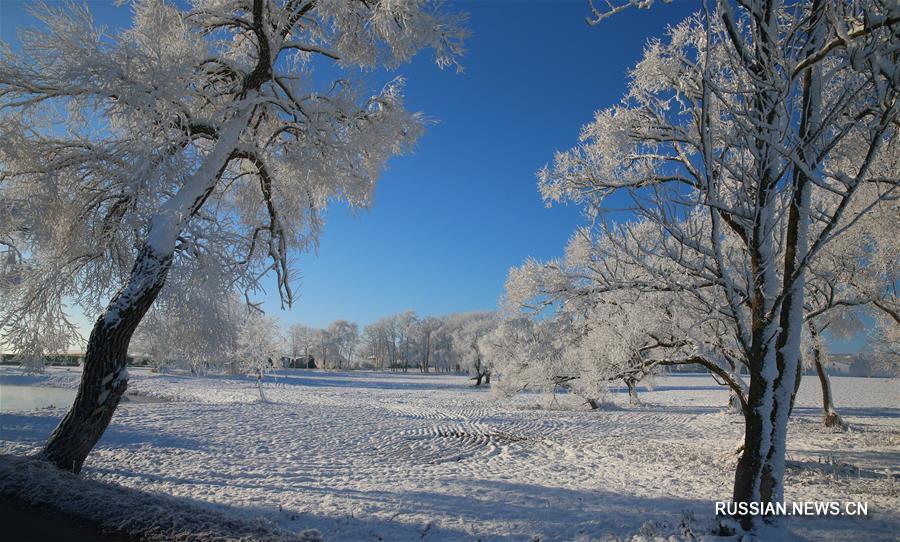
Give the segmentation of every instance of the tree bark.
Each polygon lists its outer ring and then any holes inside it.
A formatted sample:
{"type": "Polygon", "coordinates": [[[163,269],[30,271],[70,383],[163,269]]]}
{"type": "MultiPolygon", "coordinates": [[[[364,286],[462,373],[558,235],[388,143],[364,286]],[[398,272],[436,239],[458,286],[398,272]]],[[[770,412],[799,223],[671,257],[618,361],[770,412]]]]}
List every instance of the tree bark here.
{"type": "Polygon", "coordinates": [[[636,388],[636,381],[631,378],[626,378],[625,381],[628,390],[629,400],[629,404],[636,406],[641,404],[636,388]]]}
{"type": "Polygon", "coordinates": [[[489,371],[484,371],[482,368],[482,362],[480,356],[476,358],[475,366],[474,366],[476,373],[476,381],[475,386],[480,386],[483,381],[486,385],[490,383],[490,375],[489,371]]]}
{"type": "Polygon", "coordinates": [[[821,346],[818,340],[818,330],[814,325],[810,325],[810,330],[813,341],[813,359],[822,390],[823,414],[823,423],[826,428],[838,428],[845,431],[848,427],[836,411],[833,401],[833,396],[830,384],[830,379],[824,367],[821,346]]]}
{"type": "MultiPolygon", "coordinates": [[[[771,468],[766,466],[763,460],[763,439],[771,437],[771,432],[766,430],[768,417],[771,412],[770,408],[765,408],[763,398],[766,394],[768,383],[763,381],[763,377],[754,375],[751,379],[748,397],[748,408],[744,411],[745,423],[745,430],[744,451],[739,460],[736,467],[733,495],[733,502],[762,502],[762,488],[768,488],[769,494],[774,483],[771,468]]],[[[751,518],[744,518],[738,517],[745,529],[752,528],[751,518]]]]}
{"type": "Polygon", "coordinates": [[[832,428],[838,428],[845,431],[848,427],[836,411],[833,402],[833,397],[830,384],[830,380],[821,362],[816,358],[815,365],[819,378],[822,390],[823,410],[824,414],[823,421],[825,427],[832,428]]]}
{"type": "MultiPolygon", "coordinates": [[[[761,189],[757,196],[761,213],[754,221],[751,248],[751,267],[754,277],[753,297],[751,304],[753,323],[750,361],[751,381],[746,412],[745,449],[736,467],[733,502],[782,502],[784,495],[784,470],[788,424],[800,370],[800,342],[804,316],[805,261],[808,252],[809,210],[812,185],[804,170],[795,166],[791,178],[792,191],[785,234],[782,277],[779,285],[774,272],[774,246],[771,229],[774,213],[770,196],[777,187],[776,158],[768,138],[775,134],[763,133],[756,143],[756,157],[761,189]],[[769,307],[772,299],[765,294],[773,291],[781,291],[781,305],[769,307]]],[[[816,153],[812,146],[820,124],[821,80],[817,66],[805,71],[802,92],[802,109],[798,133],[802,142],[798,150],[811,170],[815,170],[816,153]]],[[[778,44],[768,29],[774,26],[774,4],[767,4],[764,12],[760,13],[760,35],[755,47],[756,65],[762,67],[773,57],[778,44]]],[[[759,91],[754,100],[762,126],[776,126],[778,94],[766,89],[759,91]]],[[[816,51],[822,40],[826,20],[820,0],[815,0],[811,8],[813,14],[808,49],[816,51]]],[[[753,530],[762,521],[775,522],[777,518],[742,516],[738,519],[745,530],[753,530]]],[[[773,75],[762,71],[758,74],[767,79],[773,75]]]]}
{"type": "Polygon", "coordinates": [[[200,168],[185,181],[180,191],[164,202],[151,222],[145,242],[139,250],[128,281],[112,299],[104,312],[94,324],[87,346],[82,377],[74,403],[52,434],[39,456],[66,470],[76,473],[80,471],[87,456],[104,433],[127,386],[127,352],[133,333],[163,287],[174,256],[176,239],[185,225],[204,204],[227,167],[241,134],[252,114],[252,108],[247,108],[235,115],[220,132],[220,137],[200,168]]]}
{"type": "Polygon", "coordinates": [[[146,312],[155,300],[164,284],[172,259],[172,255],[158,255],[148,245],[140,253],[134,264],[129,281],[112,299],[107,309],[96,321],[90,335],[86,351],[82,379],[73,405],[51,435],[46,445],[39,455],[62,469],[79,473],[86,458],[109,424],[116,408],[127,387],[127,352],[132,335],[146,312]]]}
{"type": "Polygon", "coordinates": [[[730,414],[735,414],[739,413],[743,411],[741,400],[737,392],[733,390],[730,390],[728,406],[727,407],[727,412],[730,414]]]}

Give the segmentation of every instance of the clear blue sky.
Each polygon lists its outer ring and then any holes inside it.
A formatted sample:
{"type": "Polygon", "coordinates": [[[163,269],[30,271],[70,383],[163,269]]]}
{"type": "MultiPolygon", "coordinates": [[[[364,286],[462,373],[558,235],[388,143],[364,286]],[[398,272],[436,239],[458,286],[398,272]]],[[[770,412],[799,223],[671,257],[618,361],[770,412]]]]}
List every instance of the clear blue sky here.
{"type": "Polygon", "coordinates": [[[545,208],[536,187],[535,173],[558,150],[573,145],[581,125],[590,119],[594,111],[618,101],[624,91],[627,68],[638,60],[647,37],[661,34],[667,24],[679,21],[700,5],[688,0],[628,14],[591,29],[583,20],[589,11],[587,2],[512,2],[484,1],[449,3],[448,8],[469,12],[472,35],[467,44],[463,75],[437,69],[427,51],[399,70],[408,80],[406,91],[408,106],[436,119],[412,155],[395,158],[378,185],[374,208],[354,216],[339,208],[330,211],[319,254],[300,257],[303,276],[300,303],[281,319],[320,326],[341,317],[365,324],[380,316],[412,308],[422,315],[495,308],[509,268],[529,257],[548,258],[559,255],[570,234],[582,220],[577,207],[545,208]]]}
{"type": "Polygon", "coordinates": [[[472,35],[468,41],[463,74],[437,70],[427,52],[399,70],[408,80],[406,92],[409,107],[436,119],[412,155],[395,158],[378,186],[374,208],[352,216],[341,208],[331,209],[318,256],[308,255],[300,258],[303,277],[300,303],[281,319],[322,326],[338,317],[367,323],[380,316],[412,308],[422,315],[495,308],[508,270],[528,257],[549,258],[559,255],[568,237],[582,220],[577,207],[545,208],[536,189],[535,173],[558,150],[573,145],[581,125],[597,110],[616,102],[624,91],[627,68],[637,60],[647,38],[661,33],[666,24],[680,20],[699,5],[689,0],[651,10],[624,14],[608,24],[592,28],[583,21],[588,12],[587,2],[454,2],[447,6],[469,12],[472,35]]]}
{"type": "MultiPolygon", "coordinates": [[[[381,316],[410,309],[424,315],[496,308],[509,267],[521,264],[528,256],[544,259],[559,256],[570,234],[583,220],[576,206],[545,208],[536,189],[535,172],[559,150],[574,145],[580,126],[590,119],[595,110],[613,105],[624,93],[628,68],[637,61],[648,38],[662,36],[666,26],[679,21],[701,6],[695,0],[677,0],[669,4],[657,3],[652,10],[629,10],[592,28],[584,22],[589,12],[587,1],[529,2],[496,1],[448,2],[447,8],[468,12],[472,35],[468,41],[463,74],[438,70],[427,51],[395,72],[370,76],[379,85],[398,74],[407,77],[407,105],[437,121],[421,140],[413,154],[393,159],[378,185],[374,208],[354,214],[339,206],[330,210],[318,254],[301,254],[297,259],[302,275],[299,300],[290,311],[281,311],[273,286],[263,306],[287,324],[298,322],[321,328],[339,317],[364,325],[381,316]]],[[[26,3],[0,0],[0,24],[3,40],[15,42],[15,29],[33,22],[23,9],[26,3]]],[[[115,7],[105,1],[89,2],[98,22],[112,28],[128,24],[129,7],[115,7]]],[[[840,352],[859,349],[860,340],[833,346],[840,352]]]]}
{"type": "MultiPolygon", "coordinates": [[[[587,2],[448,2],[447,9],[468,12],[471,32],[462,74],[437,69],[427,51],[392,74],[371,76],[379,84],[396,74],[407,77],[407,106],[436,120],[412,154],[393,159],[378,185],[374,208],[354,214],[341,207],[331,208],[318,254],[303,254],[297,259],[302,275],[299,300],[289,312],[282,312],[274,295],[268,296],[264,307],[287,323],[299,322],[319,327],[341,317],[365,325],[380,316],[411,309],[425,315],[495,308],[508,270],[528,257],[547,258],[559,255],[569,235],[582,220],[576,207],[545,208],[536,189],[535,173],[558,150],[574,145],[580,128],[596,110],[613,104],[624,92],[627,68],[636,62],[648,37],[661,36],[667,24],[677,22],[700,6],[692,0],[656,5],[653,10],[632,10],[592,28],[584,22],[589,10],[587,2]]],[[[25,3],[0,0],[0,22],[3,40],[15,42],[15,29],[34,23],[24,10],[25,3]]],[[[99,24],[114,28],[128,24],[130,9],[95,0],[89,3],[99,24]]]]}

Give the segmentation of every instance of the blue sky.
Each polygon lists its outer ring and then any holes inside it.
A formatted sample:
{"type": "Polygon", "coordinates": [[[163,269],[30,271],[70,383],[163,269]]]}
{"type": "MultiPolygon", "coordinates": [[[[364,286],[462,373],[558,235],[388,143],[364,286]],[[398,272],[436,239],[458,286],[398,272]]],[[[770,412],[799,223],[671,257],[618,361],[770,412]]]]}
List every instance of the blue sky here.
{"type": "MultiPolygon", "coordinates": [[[[580,127],[597,110],[618,101],[625,88],[627,68],[637,62],[647,38],[661,35],[667,24],[679,21],[700,5],[686,0],[622,14],[596,27],[587,26],[588,2],[449,2],[446,9],[468,12],[470,36],[462,74],[436,68],[428,51],[394,72],[369,76],[378,85],[399,74],[407,78],[407,106],[435,120],[412,154],[393,159],[378,185],[374,208],[353,214],[341,206],[330,209],[318,254],[301,254],[297,259],[302,276],[299,300],[289,312],[281,312],[273,286],[264,306],[286,323],[299,322],[319,327],[341,317],[365,325],[380,316],[411,309],[425,315],[495,308],[508,269],[528,257],[547,258],[559,255],[569,235],[582,220],[576,206],[545,209],[536,188],[535,172],[558,150],[573,146],[580,127]]],[[[32,23],[21,2],[0,1],[0,22],[3,40],[15,41],[15,29],[32,23]]],[[[114,28],[128,24],[130,8],[97,1],[89,3],[98,23],[114,28]]]]}
{"type": "MultiPolygon", "coordinates": [[[[364,325],[383,315],[411,309],[423,315],[495,308],[509,268],[531,257],[543,259],[559,256],[570,234],[583,220],[576,206],[545,208],[537,190],[535,172],[559,150],[573,146],[580,128],[596,110],[615,104],[625,90],[628,68],[637,61],[648,38],[662,36],[666,26],[679,21],[701,6],[695,0],[677,0],[669,4],[657,3],[652,10],[629,10],[592,28],[584,22],[589,10],[587,2],[520,2],[488,1],[448,2],[447,9],[468,12],[471,32],[463,62],[465,73],[437,69],[428,51],[394,72],[370,74],[371,83],[379,85],[400,74],[406,78],[407,106],[435,120],[412,154],[395,158],[379,182],[373,209],[352,213],[340,206],[330,209],[318,254],[298,254],[297,262],[302,275],[299,300],[290,311],[280,311],[275,287],[270,287],[263,307],[287,324],[297,322],[319,327],[341,317],[364,325]]],[[[0,23],[3,40],[14,41],[15,29],[32,23],[20,2],[0,1],[0,23]]],[[[90,2],[98,23],[114,28],[128,23],[129,7],[114,7],[105,1],[90,2]]]]}
{"type": "Polygon", "coordinates": [[[469,12],[472,35],[467,44],[463,75],[437,69],[427,51],[397,71],[408,79],[406,90],[408,106],[436,119],[412,155],[395,158],[379,183],[374,207],[353,217],[343,209],[332,209],[318,255],[299,258],[303,276],[300,303],[281,319],[323,326],[339,316],[364,323],[386,314],[412,309],[424,315],[493,308],[502,292],[507,270],[529,256],[547,258],[559,255],[569,235],[582,220],[577,207],[545,208],[537,191],[535,173],[558,150],[573,145],[581,125],[591,118],[593,111],[618,101],[624,89],[627,68],[638,59],[646,39],[687,15],[698,4],[686,1],[625,15],[593,29],[583,21],[589,10],[586,2],[487,2],[449,3],[448,8],[469,12]]]}

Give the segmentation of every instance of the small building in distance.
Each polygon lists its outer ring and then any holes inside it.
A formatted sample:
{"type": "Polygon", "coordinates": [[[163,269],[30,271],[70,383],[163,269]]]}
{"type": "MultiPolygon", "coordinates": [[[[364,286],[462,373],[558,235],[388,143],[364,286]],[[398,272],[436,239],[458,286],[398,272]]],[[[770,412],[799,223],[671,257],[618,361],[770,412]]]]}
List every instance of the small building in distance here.
{"type": "Polygon", "coordinates": [[[282,366],[286,368],[311,369],[316,369],[317,365],[314,356],[310,355],[305,356],[295,357],[282,357],[282,366]]]}

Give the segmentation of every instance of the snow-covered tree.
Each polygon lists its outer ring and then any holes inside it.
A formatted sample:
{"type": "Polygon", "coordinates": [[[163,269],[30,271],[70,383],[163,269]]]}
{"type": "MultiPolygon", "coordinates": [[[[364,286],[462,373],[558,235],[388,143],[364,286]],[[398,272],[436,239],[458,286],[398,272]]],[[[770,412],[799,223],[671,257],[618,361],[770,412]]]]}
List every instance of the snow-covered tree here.
{"type": "Polygon", "coordinates": [[[564,343],[564,336],[554,320],[537,321],[523,316],[512,316],[499,321],[495,328],[479,340],[479,348],[485,358],[491,360],[493,381],[492,392],[506,397],[526,389],[549,391],[558,385],[567,384],[568,379],[562,380],[558,377],[562,371],[560,366],[561,347],[564,343]]]}
{"type": "Polygon", "coordinates": [[[457,361],[472,377],[475,382],[475,386],[479,386],[483,383],[490,384],[492,360],[486,357],[481,349],[482,339],[490,333],[497,325],[497,318],[494,312],[468,312],[451,315],[446,322],[450,335],[454,357],[457,361]]]}
{"type": "Polygon", "coordinates": [[[132,334],[172,274],[193,272],[197,258],[205,257],[227,272],[234,286],[252,294],[260,277],[272,271],[284,304],[293,302],[291,250],[315,247],[322,224],[322,212],[330,201],[342,200],[353,206],[368,206],[377,179],[388,158],[409,149],[422,132],[422,117],[404,110],[399,78],[373,93],[342,73],[327,82],[312,74],[326,63],[328,72],[398,66],[424,47],[433,48],[438,66],[455,65],[464,35],[460,16],[444,13],[437,4],[423,1],[195,0],[185,7],[160,0],[134,1],[132,26],[111,35],[94,24],[88,7],[39,5],[34,9],[45,28],[20,32],[21,51],[0,45],[0,181],[1,238],[23,261],[14,287],[5,291],[0,320],[5,340],[13,343],[62,314],[63,299],[70,299],[97,318],[87,344],[83,377],[74,405],[51,436],[42,457],[75,473],[104,431],[128,382],[124,363],[132,334]]]}
{"type": "Polygon", "coordinates": [[[190,272],[173,273],[169,278],[167,288],[162,291],[137,328],[129,349],[130,354],[149,358],[158,368],[174,366],[200,375],[210,371],[220,371],[229,369],[237,343],[238,333],[249,309],[245,303],[232,291],[230,281],[226,273],[201,258],[194,261],[190,272]]]}
{"type": "Polygon", "coordinates": [[[323,359],[323,363],[326,358],[330,363],[329,367],[342,368],[345,366],[350,368],[359,337],[359,332],[357,324],[349,322],[345,320],[338,320],[333,322],[321,333],[320,338],[324,345],[324,354],[328,357],[323,359]]]}
{"type": "Polygon", "coordinates": [[[369,357],[377,368],[382,369],[386,366],[392,370],[408,370],[410,363],[416,355],[419,347],[417,343],[418,335],[418,318],[414,311],[406,311],[402,313],[383,317],[364,329],[364,340],[369,357]]]}
{"type": "Polygon", "coordinates": [[[894,291],[891,304],[885,303],[880,306],[878,311],[872,311],[876,324],[868,339],[878,360],[878,369],[890,375],[900,376],[900,303],[898,303],[896,291],[894,291]]]}
{"type": "Polygon", "coordinates": [[[184,299],[157,304],[147,313],[135,333],[129,350],[132,356],[147,358],[156,369],[173,367],[201,375],[211,371],[227,370],[236,345],[237,335],[242,315],[247,309],[236,300],[237,307],[214,303],[200,296],[195,296],[184,299]]]}
{"type": "Polygon", "coordinates": [[[455,362],[453,356],[453,344],[449,326],[446,325],[446,318],[438,318],[437,326],[430,335],[429,346],[430,344],[429,365],[433,367],[438,371],[449,372],[455,371],[455,362]]]}
{"type": "Polygon", "coordinates": [[[417,340],[419,346],[420,360],[419,366],[421,371],[426,373],[431,370],[435,357],[435,349],[439,345],[440,339],[438,335],[441,325],[441,319],[430,316],[418,321],[417,330],[419,334],[417,340]]]}
{"type": "Polygon", "coordinates": [[[406,372],[416,356],[418,346],[416,342],[418,338],[418,317],[414,311],[405,311],[395,317],[395,324],[397,351],[399,358],[399,368],[406,372]]]}
{"type": "Polygon", "coordinates": [[[527,313],[550,313],[563,344],[558,355],[544,358],[555,361],[552,378],[584,397],[595,408],[611,382],[621,381],[627,386],[631,403],[638,403],[636,383],[666,366],[700,364],[731,389],[735,408],[739,410],[746,402],[746,385],[737,375],[739,356],[727,319],[709,311],[709,307],[721,303],[714,288],[657,288],[655,274],[675,277],[679,271],[665,255],[647,256],[639,263],[630,261],[629,253],[637,248],[658,246],[663,234],[650,222],[627,224],[596,237],[586,228],[578,229],[567,245],[564,258],[543,263],[532,260],[511,270],[507,282],[507,302],[512,310],[523,310],[527,313]],[[649,273],[644,267],[652,263],[655,273],[649,273]]]}
{"type": "MultiPolygon", "coordinates": [[[[530,261],[510,272],[506,291],[514,310],[543,311],[552,306],[553,318],[570,322],[559,331],[566,336],[565,354],[555,368],[557,381],[568,381],[590,400],[601,395],[607,381],[622,379],[636,401],[634,386],[639,379],[666,365],[697,364],[712,372],[719,382],[731,386],[733,408],[739,411],[746,403],[748,390],[736,371],[746,364],[732,330],[731,319],[708,309],[723,303],[722,292],[718,288],[671,289],[661,290],[647,287],[654,279],[642,269],[652,261],[656,273],[671,277],[677,270],[668,257],[645,255],[639,266],[629,262],[630,245],[654,246],[663,234],[648,224],[634,224],[619,230],[626,233],[613,242],[594,239],[588,229],[580,229],[571,239],[563,259],[544,262],[530,261]],[[633,289],[622,286],[631,280],[633,289]],[[619,248],[628,248],[621,257],[619,248]]],[[[804,312],[811,332],[803,337],[809,342],[807,361],[821,376],[826,425],[838,424],[827,376],[822,365],[827,348],[820,335],[825,330],[846,334],[858,331],[863,307],[888,307],[895,303],[892,285],[898,281],[897,235],[893,235],[895,207],[885,204],[862,217],[853,228],[826,245],[819,257],[811,261],[804,312]]]]}
{"type": "Polygon", "coordinates": [[[300,357],[307,363],[315,345],[317,330],[307,326],[299,324],[294,324],[288,327],[287,338],[291,357],[296,358],[300,357]]]}
{"type": "Polygon", "coordinates": [[[233,355],[237,372],[255,377],[261,401],[265,402],[266,398],[263,391],[262,380],[267,373],[275,369],[275,364],[284,349],[284,343],[277,320],[258,311],[250,310],[245,315],[241,323],[237,337],[237,347],[233,355]]]}
{"type": "Polygon", "coordinates": [[[432,368],[444,371],[451,371],[457,366],[473,374],[477,383],[489,378],[488,362],[480,352],[478,343],[496,324],[494,313],[484,312],[457,313],[436,317],[420,318],[413,310],[384,317],[365,327],[361,339],[362,356],[370,360],[377,369],[407,370],[411,367],[417,367],[425,373],[432,368]]]}
{"type": "MultiPolygon", "coordinates": [[[[67,348],[81,341],[76,326],[66,318],[62,292],[51,295],[39,289],[22,288],[25,282],[36,270],[36,266],[26,261],[16,245],[11,226],[15,209],[12,204],[0,199],[0,295],[6,304],[9,299],[32,305],[33,310],[16,315],[20,319],[15,330],[0,321],[0,344],[15,354],[25,370],[31,372],[42,372],[47,354],[65,352],[67,348]]],[[[5,316],[0,308],[0,318],[5,316]]]]}
{"type": "MultiPolygon", "coordinates": [[[[539,185],[547,202],[570,200],[583,204],[595,216],[602,235],[614,243],[628,234],[608,222],[606,199],[615,193],[646,223],[659,229],[659,241],[650,245],[620,242],[617,258],[643,268],[652,279],[645,284],[628,279],[609,288],[656,291],[714,289],[719,300],[708,312],[726,315],[749,372],[744,450],[736,469],[733,498],[736,502],[782,501],[787,425],[800,364],[806,278],[810,265],[828,243],[845,232],[876,205],[895,205],[899,185],[896,171],[884,167],[896,151],[897,95],[900,74],[895,57],[899,39],[900,10],[895,3],[868,0],[835,3],[815,0],[788,3],[754,0],[737,4],[719,0],[706,15],[699,14],[670,29],[667,41],[653,41],[632,73],[628,91],[621,104],[598,112],[593,122],[584,127],[577,148],[557,154],[553,165],[539,172],[539,185]],[[879,187],[874,197],[857,207],[871,185],[879,187]],[[679,272],[656,265],[660,257],[667,258],[679,272]]],[[[742,528],[760,528],[761,518],[741,517],[742,528]]]]}
{"type": "MultiPolygon", "coordinates": [[[[863,320],[867,315],[876,314],[868,335],[873,338],[887,334],[900,325],[891,315],[897,315],[896,284],[900,283],[900,224],[897,205],[879,204],[860,218],[855,226],[828,243],[810,265],[805,286],[805,317],[808,329],[806,364],[815,368],[821,386],[824,426],[831,428],[847,428],[835,406],[829,378],[825,368],[828,355],[828,343],[823,339],[826,331],[833,337],[846,339],[863,332],[865,328],[863,320]]],[[[894,171],[900,170],[900,154],[895,153],[887,167],[894,171]]],[[[852,203],[857,206],[876,199],[871,195],[852,203]]]]}
{"type": "Polygon", "coordinates": [[[387,368],[394,369],[399,359],[397,317],[392,315],[384,317],[371,324],[364,329],[363,340],[368,356],[372,361],[374,366],[380,370],[387,368]]]}

